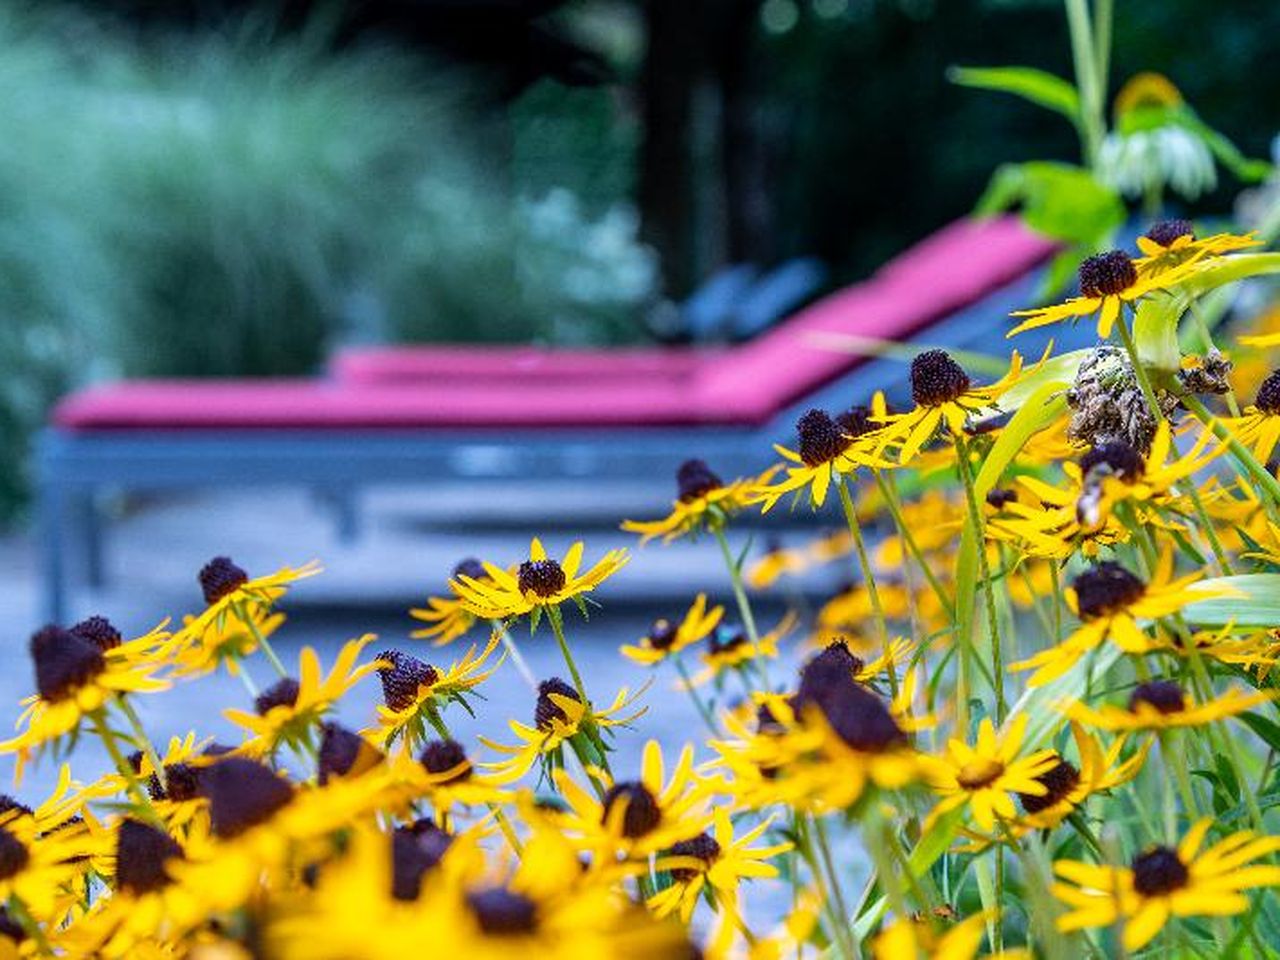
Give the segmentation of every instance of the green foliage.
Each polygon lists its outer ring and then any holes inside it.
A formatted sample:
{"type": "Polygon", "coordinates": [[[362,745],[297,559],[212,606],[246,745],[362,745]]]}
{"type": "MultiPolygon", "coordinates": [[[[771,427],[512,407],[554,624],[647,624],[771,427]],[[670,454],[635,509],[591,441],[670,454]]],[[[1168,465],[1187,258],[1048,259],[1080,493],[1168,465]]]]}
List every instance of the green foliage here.
{"type": "Polygon", "coordinates": [[[1060,113],[1074,124],[1078,122],[1080,111],[1080,96],[1071,83],[1053,74],[1031,67],[1014,66],[983,68],[953,68],[948,74],[949,79],[962,86],[1008,93],[1022,98],[1050,110],[1060,113]]]}
{"type": "Polygon", "coordinates": [[[979,214],[989,214],[1018,205],[1027,224],[1035,230],[1065,242],[1095,247],[1103,244],[1125,218],[1125,207],[1116,193],[1098,182],[1088,170],[1069,164],[1045,161],[1033,161],[1020,164],[1007,164],[998,168],[987,191],[976,206],[979,214]]]}

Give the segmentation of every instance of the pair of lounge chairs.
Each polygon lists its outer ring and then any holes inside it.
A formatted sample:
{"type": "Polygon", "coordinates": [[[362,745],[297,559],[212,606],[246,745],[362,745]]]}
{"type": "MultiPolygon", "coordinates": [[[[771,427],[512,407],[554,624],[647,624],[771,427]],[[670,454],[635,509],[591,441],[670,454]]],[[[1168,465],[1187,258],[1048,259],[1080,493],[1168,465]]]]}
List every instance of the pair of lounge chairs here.
{"type": "Polygon", "coordinates": [[[905,380],[903,365],[834,349],[822,338],[835,336],[1002,349],[1003,316],[1033,296],[1033,272],[1054,248],[1010,218],[956,222],[903,253],[867,280],[823,298],[749,343],[722,349],[547,350],[538,348],[400,347],[339,353],[325,378],[297,379],[127,381],[93,386],[72,394],[57,406],[38,446],[38,520],[44,583],[43,612],[52,620],[64,620],[68,577],[66,555],[73,538],[83,550],[89,582],[100,582],[102,535],[95,505],[104,490],[149,491],[217,485],[304,485],[349,504],[357,490],[379,483],[428,483],[452,479],[669,476],[686,457],[701,456],[725,474],[758,469],[769,456],[769,442],[787,438],[797,415],[810,406],[838,409],[905,380]]]}

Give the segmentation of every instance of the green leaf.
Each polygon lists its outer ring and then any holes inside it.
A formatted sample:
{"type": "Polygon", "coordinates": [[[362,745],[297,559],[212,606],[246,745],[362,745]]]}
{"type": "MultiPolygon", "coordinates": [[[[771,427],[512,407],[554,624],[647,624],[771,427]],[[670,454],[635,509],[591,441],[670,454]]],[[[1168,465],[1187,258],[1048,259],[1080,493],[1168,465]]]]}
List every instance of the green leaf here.
{"type": "MultiPolygon", "coordinates": [[[[950,847],[958,832],[963,820],[963,810],[957,808],[939,817],[911,851],[908,861],[912,875],[917,878],[922,877],[950,847]]],[[[852,925],[853,931],[860,942],[868,936],[883,916],[888,907],[888,898],[883,896],[863,910],[852,925]]]]}
{"type": "Polygon", "coordinates": [[[1243,253],[1211,260],[1185,280],[1170,288],[1178,297],[1181,308],[1179,314],[1189,306],[1191,300],[1225,284],[1256,276],[1280,273],[1280,253],[1243,253]]]}
{"type": "Polygon", "coordinates": [[[1267,178],[1275,168],[1269,162],[1246,157],[1227,137],[1205,124],[1193,111],[1185,110],[1175,119],[1180,125],[1199,136],[1218,161],[1242,182],[1250,183],[1259,182],[1267,178]]]}
{"type": "Polygon", "coordinates": [[[1141,300],[1136,311],[1133,334],[1139,358],[1145,367],[1172,374],[1179,370],[1181,357],[1177,334],[1179,318],[1185,307],[1181,307],[1177,298],[1164,294],[1157,294],[1141,300]]]}
{"type": "Polygon", "coordinates": [[[1047,746],[1055,732],[1065,720],[1060,705],[1080,699],[1089,687],[1090,678],[1102,678],[1121,655],[1119,647],[1114,644],[1107,644],[1097,649],[1096,653],[1079,661],[1065,674],[1053,681],[1027,690],[1011,708],[1009,717],[1024,713],[1030,716],[1024,742],[1025,748],[1031,750],[1047,746]]]}
{"type": "Polygon", "coordinates": [[[999,167],[976,209],[981,216],[1019,205],[1022,218],[1029,228],[1058,240],[1095,249],[1102,247],[1126,216],[1126,209],[1119,195],[1098,181],[1086,168],[1044,160],[1019,164],[1007,164],[999,167]]]}
{"type": "Polygon", "coordinates": [[[1080,349],[1051,357],[1002,396],[999,402],[1001,410],[1011,412],[1021,409],[1034,397],[1043,397],[1045,387],[1052,387],[1059,391],[1065,391],[1075,381],[1080,365],[1093,349],[1080,349]]]}
{"type": "Polygon", "coordinates": [[[1225,587],[1233,591],[1234,595],[1214,597],[1195,601],[1184,608],[1183,615],[1189,622],[1208,626],[1232,623],[1239,627],[1280,627],[1280,573],[1259,573],[1213,578],[1192,584],[1187,590],[1198,593],[1211,592],[1225,587]]]}
{"type": "Polygon", "coordinates": [[[961,86],[1007,93],[1020,97],[1040,106],[1063,115],[1075,125],[1080,117],[1080,97],[1074,86],[1065,79],[1035,68],[1018,66],[974,68],[954,67],[948,71],[948,80],[961,86]]]}

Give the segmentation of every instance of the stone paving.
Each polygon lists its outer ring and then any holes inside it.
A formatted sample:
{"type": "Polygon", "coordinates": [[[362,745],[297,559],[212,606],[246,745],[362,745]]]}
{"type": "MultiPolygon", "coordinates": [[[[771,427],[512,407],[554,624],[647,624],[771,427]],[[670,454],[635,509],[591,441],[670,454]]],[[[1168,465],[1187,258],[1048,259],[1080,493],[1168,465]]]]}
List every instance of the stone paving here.
{"type": "MultiPolygon", "coordinates": [[[[322,505],[300,492],[222,492],[151,500],[122,507],[108,525],[106,564],[110,582],[95,592],[78,586],[72,597],[72,615],[105,614],[130,636],[144,631],[164,617],[195,611],[201,602],[194,574],[211,555],[228,554],[253,573],[319,558],[325,573],[296,585],[284,607],[290,618],[276,641],[285,663],[295,663],[301,644],[315,645],[326,667],[343,641],[370,631],[379,634],[379,645],[399,646],[436,661],[462,655],[460,644],[439,651],[407,637],[414,624],[405,611],[441,586],[456,560],[472,554],[506,563],[521,558],[531,533],[540,533],[553,553],[580,536],[587,541],[587,560],[613,546],[635,546],[635,538],[616,529],[621,517],[656,517],[667,508],[666,492],[638,486],[595,489],[578,485],[529,490],[489,487],[381,491],[362,500],[362,534],[355,544],[340,543],[322,505]]],[[[654,617],[677,615],[699,589],[733,608],[728,583],[714,540],[635,549],[633,562],[597,593],[601,606],[585,624],[568,609],[568,631],[594,699],[609,700],[620,686],[642,683],[645,672],[618,655],[618,645],[639,637],[654,617]]],[[[37,623],[37,577],[31,542],[20,535],[0,539],[0,602],[9,632],[9,653],[0,677],[0,724],[16,718],[19,700],[33,689],[25,642],[37,623]]],[[[194,730],[225,739],[235,730],[220,714],[225,706],[247,707],[247,694],[237,681],[220,675],[140,700],[140,712],[154,740],[194,730]]],[[[646,697],[651,711],[618,739],[617,768],[635,767],[640,745],[651,736],[672,748],[700,733],[699,719],[685,697],[672,689],[672,676],[662,671],[646,697]]],[[[533,697],[510,663],[482,687],[492,706],[474,721],[455,707],[448,718],[460,739],[472,744],[477,732],[503,739],[506,716],[531,720],[533,697]]],[[[802,602],[841,580],[843,567],[820,570],[781,594],[762,595],[757,615],[767,625],[782,615],[785,600],[802,602]]],[[[557,649],[545,627],[534,640],[518,633],[527,660],[538,677],[565,673],[557,649]]],[[[368,678],[344,701],[341,719],[354,727],[368,723],[379,688],[376,678],[368,678]]],[[[774,524],[771,530],[735,530],[735,547],[754,536],[757,550],[770,535],[794,541],[815,531],[774,524]]],[[[47,761],[28,774],[21,795],[37,797],[57,773],[47,761]]],[[[88,774],[107,762],[87,738],[76,754],[75,768],[88,774]]],[[[0,757],[0,782],[12,773],[12,759],[0,757]]],[[[258,663],[261,683],[271,680],[258,663]]]]}

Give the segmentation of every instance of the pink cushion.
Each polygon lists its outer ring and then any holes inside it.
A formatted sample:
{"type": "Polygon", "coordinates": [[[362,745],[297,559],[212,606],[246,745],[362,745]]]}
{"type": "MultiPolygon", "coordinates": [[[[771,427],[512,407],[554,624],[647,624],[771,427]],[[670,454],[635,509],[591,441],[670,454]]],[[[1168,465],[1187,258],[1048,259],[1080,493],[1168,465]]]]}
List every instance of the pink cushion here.
{"type": "Polygon", "coordinates": [[[884,340],[902,340],[1012,281],[1048,257],[1055,248],[1051,242],[1029,232],[1014,217],[981,221],[967,220],[951,225],[900,256],[870,280],[821,299],[755,341],[701,366],[695,381],[700,405],[712,409],[732,403],[752,422],[759,423],[865,361],[859,357],[815,343],[815,333],[852,334],[884,340]]]}
{"type": "Polygon", "coordinates": [[[481,377],[515,377],[524,381],[613,379],[617,377],[656,377],[671,381],[686,378],[710,351],[675,348],[580,349],[555,349],[531,346],[496,346],[490,347],[436,345],[357,348],[340,350],[329,365],[334,378],[346,383],[371,385],[411,381],[447,379],[465,381],[481,377]]]}
{"type": "Polygon", "coordinates": [[[596,382],[569,389],[556,385],[494,382],[472,387],[426,384],[411,386],[351,387],[307,379],[168,381],[132,381],[89,388],[64,399],[53,412],[56,425],[71,430],[122,429],[363,429],[653,426],[743,422],[734,409],[705,410],[691,403],[687,394],[654,381],[626,386],[596,382]]]}

